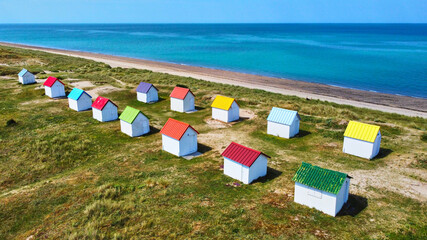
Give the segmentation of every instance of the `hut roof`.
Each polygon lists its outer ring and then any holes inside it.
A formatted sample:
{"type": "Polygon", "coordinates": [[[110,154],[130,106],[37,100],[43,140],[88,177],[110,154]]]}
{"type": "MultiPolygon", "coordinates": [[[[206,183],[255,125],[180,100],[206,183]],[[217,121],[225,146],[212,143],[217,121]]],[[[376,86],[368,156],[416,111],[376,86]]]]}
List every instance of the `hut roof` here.
{"type": "Polygon", "coordinates": [[[329,192],[336,195],[340,190],[345,180],[348,176],[347,174],[336,171],[331,170],[312,165],[308,163],[303,162],[292,179],[293,181],[324,191],[329,192]]]}
{"type": "Polygon", "coordinates": [[[276,107],[273,107],[267,119],[267,121],[269,121],[281,124],[290,125],[291,125],[296,117],[299,119],[301,119],[297,111],[289,110],[276,107]]]}
{"type": "Polygon", "coordinates": [[[160,133],[168,136],[177,140],[180,140],[184,134],[187,130],[189,128],[193,129],[197,134],[199,134],[192,126],[186,123],[185,123],[171,118],[170,117],[161,130],[160,133]]]}
{"type": "Polygon", "coordinates": [[[64,83],[58,79],[54,77],[50,76],[49,76],[46,80],[43,85],[48,87],[52,87],[53,84],[57,81],[59,81],[63,86],[64,84],[64,83]]]}
{"type": "Polygon", "coordinates": [[[144,82],[140,82],[140,83],[137,88],[136,91],[142,93],[146,93],[152,88],[150,87],[154,87],[157,91],[158,90],[153,84],[144,82]]]}
{"type": "Polygon", "coordinates": [[[378,133],[380,129],[380,127],[378,126],[354,121],[350,121],[348,125],[344,134],[345,137],[348,137],[358,139],[364,141],[370,142],[374,142],[378,133]]]}
{"type": "Polygon", "coordinates": [[[194,97],[194,95],[191,91],[190,89],[186,88],[179,87],[175,87],[170,95],[171,98],[175,98],[183,100],[187,95],[189,93],[191,93],[194,97]]]}
{"type": "Polygon", "coordinates": [[[71,92],[69,93],[68,98],[75,100],[78,100],[84,92],[85,93],[91,98],[93,98],[88,94],[84,91],[84,90],[76,88],[73,88],[71,92]]]}
{"type": "Polygon", "coordinates": [[[98,96],[94,103],[93,102],[92,107],[99,110],[103,110],[103,109],[108,102],[110,102],[116,106],[117,108],[117,105],[113,102],[107,98],[106,98],[99,96],[98,96]]]}
{"type": "Polygon", "coordinates": [[[22,77],[23,76],[28,72],[28,70],[24,68],[18,73],[18,76],[22,77]]]}
{"type": "Polygon", "coordinates": [[[119,119],[120,119],[131,124],[132,124],[140,112],[142,115],[142,112],[140,110],[133,108],[129,106],[127,106],[120,116],[119,119]]]}
{"type": "Polygon", "coordinates": [[[210,107],[217,108],[225,110],[229,110],[235,100],[234,98],[227,97],[219,95],[217,95],[210,107]]]}
{"type": "Polygon", "coordinates": [[[261,154],[265,155],[266,157],[270,158],[269,156],[261,152],[244,146],[234,142],[233,142],[223,151],[222,156],[244,165],[248,167],[250,167],[261,154]]]}

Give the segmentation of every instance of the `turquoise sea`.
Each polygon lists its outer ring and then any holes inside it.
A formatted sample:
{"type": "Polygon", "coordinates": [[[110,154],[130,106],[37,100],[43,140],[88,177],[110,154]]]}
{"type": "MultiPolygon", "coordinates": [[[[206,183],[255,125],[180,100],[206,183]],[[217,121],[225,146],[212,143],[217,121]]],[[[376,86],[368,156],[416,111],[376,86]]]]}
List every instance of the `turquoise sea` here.
{"type": "Polygon", "coordinates": [[[26,24],[8,25],[2,24],[0,28],[0,41],[64,49],[85,51],[213,68],[319,83],[350,88],[427,98],[427,24],[39,24],[26,24]]]}

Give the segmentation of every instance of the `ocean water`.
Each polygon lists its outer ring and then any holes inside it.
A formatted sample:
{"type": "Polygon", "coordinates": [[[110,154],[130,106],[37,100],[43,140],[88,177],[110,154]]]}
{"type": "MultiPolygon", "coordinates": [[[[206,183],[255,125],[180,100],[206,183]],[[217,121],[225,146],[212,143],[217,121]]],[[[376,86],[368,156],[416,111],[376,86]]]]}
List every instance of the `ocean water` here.
{"type": "Polygon", "coordinates": [[[427,24],[57,24],[21,25],[0,25],[0,41],[73,50],[77,50],[107,54],[221,69],[312,82],[357,89],[427,98],[427,24]]]}

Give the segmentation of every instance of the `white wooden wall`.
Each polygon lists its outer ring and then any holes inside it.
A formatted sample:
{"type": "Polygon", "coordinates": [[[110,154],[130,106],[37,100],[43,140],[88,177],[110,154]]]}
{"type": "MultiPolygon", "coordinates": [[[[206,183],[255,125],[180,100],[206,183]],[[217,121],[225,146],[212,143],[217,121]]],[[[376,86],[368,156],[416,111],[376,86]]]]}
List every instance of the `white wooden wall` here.
{"type": "Polygon", "coordinates": [[[373,158],[379,153],[381,141],[381,133],[379,132],[374,143],[352,138],[346,137],[344,137],[343,150],[343,152],[349,154],[360,157],[368,159],[372,159],[373,158]]]}
{"type": "Polygon", "coordinates": [[[151,87],[149,91],[147,93],[143,93],[137,92],[137,100],[145,103],[156,102],[158,101],[158,94],[157,90],[153,87],[151,87]]]}
{"type": "Polygon", "coordinates": [[[162,134],[162,149],[165,151],[177,156],[181,156],[179,154],[180,146],[179,141],[166,135],[162,134]]]}
{"type": "Polygon", "coordinates": [[[198,147],[197,138],[197,134],[193,129],[189,128],[188,128],[182,137],[179,141],[166,135],[162,134],[162,146],[163,150],[175,155],[179,157],[188,155],[197,152],[198,147]]]}
{"type": "Polygon", "coordinates": [[[239,107],[234,101],[233,103],[229,110],[225,110],[217,108],[212,108],[212,118],[215,119],[225,122],[231,122],[239,120],[239,107]]]}
{"type": "Polygon", "coordinates": [[[257,159],[251,166],[249,169],[249,173],[248,182],[250,183],[255,180],[261,177],[266,176],[267,172],[267,164],[268,162],[267,157],[261,154],[257,159]]]}
{"type": "Polygon", "coordinates": [[[183,100],[175,98],[172,98],[170,99],[171,103],[171,110],[181,112],[185,112],[194,111],[195,109],[194,96],[191,94],[189,92],[183,100]]]}
{"type": "Polygon", "coordinates": [[[94,108],[92,108],[93,114],[93,118],[94,118],[102,122],[113,121],[117,119],[118,117],[117,107],[109,101],[104,107],[102,111],[98,109],[94,108]]]}
{"type": "Polygon", "coordinates": [[[347,177],[344,183],[343,182],[343,187],[342,187],[337,195],[336,202],[335,216],[341,210],[343,206],[348,200],[350,183],[350,179],[348,178],[347,177]]]}
{"type": "Polygon", "coordinates": [[[149,132],[150,130],[149,124],[149,120],[145,116],[140,113],[139,113],[135,120],[134,120],[132,124],[122,120],[120,120],[121,130],[124,133],[132,137],[135,137],[143,135],[149,132]]]}
{"type": "Polygon", "coordinates": [[[316,189],[296,182],[295,185],[294,200],[295,202],[309,207],[314,208],[332,216],[336,216],[337,202],[337,195],[327,192],[316,189]]]}
{"type": "Polygon", "coordinates": [[[254,162],[251,167],[248,167],[225,157],[224,158],[224,174],[233,178],[240,181],[245,184],[249,184],[253,181],[257,179],[266,175],[267,173],[267,158],[261,154],[254,162]]]}
{"type": "Polygon", "coordinates": [[[64,85],[63,85],[58,81],[56,81],[52,86],[52,87],[45,86],[45,94],[50,97],[52,98],[63,97],[65,96],[65,92],[64,85]]]}
{"type": "Polygon", "coordinates": [[[191,154],[195,152],[197,152],[198,147],[197,138],[197,134],[192,128],[188,128],[182,137],[180,141],[180,149],[179,156],[183,156],[191,154]]]}
{"type": "Polygon", "coordinates": [[[70,108],[76,111],[82,111],[86,110],[91,109],[92,101],[90,97],[85,93],[83,93],[78,100],[73,100],[75,99],[68,98],[70,108]]]}
{"type": "Polygon", "coordinates": [[[184,100],[179,99],[175,98],[171,98],[170,100],[171,108],[172,111],[183,112],[184,112],[184,100]]]}
{"type": "Polygon", "coordinates": [[[267,134],[268,134],[284,138],[288,138],[288,139],[294,136],[299,133],[299,128],[300,122],[298,118],[295,118],[292,124],[293,125],[286,125],[270,121],[268,121],[267,126],[267,134]]]}
{"type": "Polygon", "coordinates": [[[31,73],[28,72],[24,74],[25,75],[21,77],[20,75],[18,78],[19,80],[18,81],[23,84],[29,84],[36,83],[35,78],[35,76],[31,73]]]}

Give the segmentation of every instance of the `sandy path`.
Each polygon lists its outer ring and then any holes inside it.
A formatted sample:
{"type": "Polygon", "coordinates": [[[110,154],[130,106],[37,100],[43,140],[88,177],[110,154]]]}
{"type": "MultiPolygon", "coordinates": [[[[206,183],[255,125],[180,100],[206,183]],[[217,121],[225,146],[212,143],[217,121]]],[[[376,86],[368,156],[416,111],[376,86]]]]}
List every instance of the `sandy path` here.
{"type": "Polygon", "coordinates": [[[35,50],[41,50],[46,52],[88,59],[106,63],[113,67],[144,69],[150,70],[156,72],[166,73],[179,76],[188,77],[214,82],[241,86],[253,89],[259,89],[280,94],[297,96],[304,98],[314,99],[382,111],[386,112],[395,113],[411,116],[417,116],[427,118],[427,99],[409,97],[389,94],[379,93],[357,90],[306,82],[284,79],[261,76],[207,68],[190,66],[122,57],[93,53],[37,47],[18,44],[4,43],[0,43],[0,45],[24,48],[35,50]]]}

